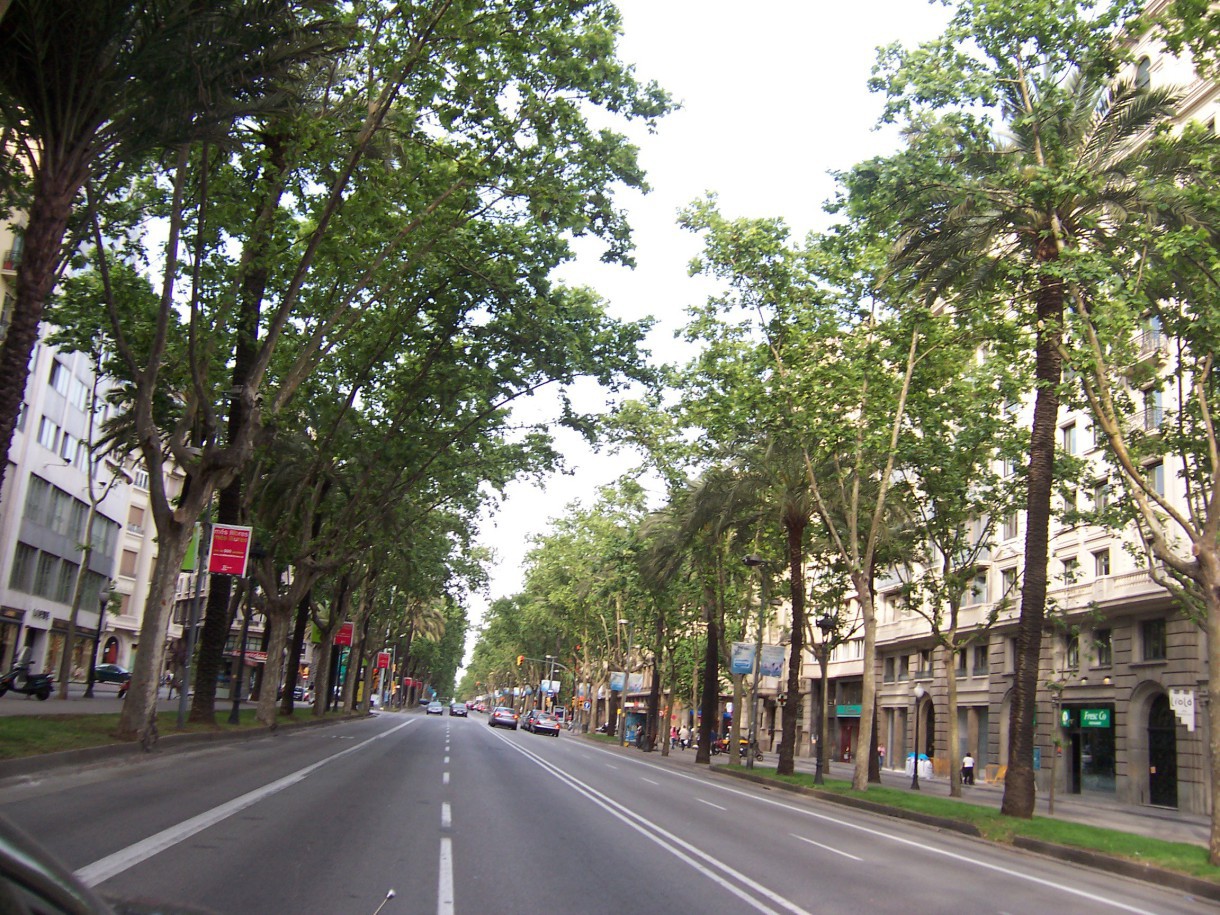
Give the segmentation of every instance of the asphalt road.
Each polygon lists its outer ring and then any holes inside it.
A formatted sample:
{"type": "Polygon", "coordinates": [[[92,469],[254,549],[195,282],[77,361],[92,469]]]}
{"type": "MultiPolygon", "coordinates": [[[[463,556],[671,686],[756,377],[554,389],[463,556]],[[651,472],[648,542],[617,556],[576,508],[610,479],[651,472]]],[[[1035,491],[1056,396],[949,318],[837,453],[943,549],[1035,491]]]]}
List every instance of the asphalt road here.
{"type": "Polygon", "coordinates": [[[0,812],[31,832],[87,881],[106,893],[180,903],[221,913],[372,914],[393,888],[381,913],[563,913],[694,912],[853,913],[1200,912],[1212,907],[1176,893],[907,823],[836,807],[563,735],[559,739],[489,728],[483,715],[465,719],[409,713],[309,729],[127,764],[6,784],[0,792],[0,812]]]}

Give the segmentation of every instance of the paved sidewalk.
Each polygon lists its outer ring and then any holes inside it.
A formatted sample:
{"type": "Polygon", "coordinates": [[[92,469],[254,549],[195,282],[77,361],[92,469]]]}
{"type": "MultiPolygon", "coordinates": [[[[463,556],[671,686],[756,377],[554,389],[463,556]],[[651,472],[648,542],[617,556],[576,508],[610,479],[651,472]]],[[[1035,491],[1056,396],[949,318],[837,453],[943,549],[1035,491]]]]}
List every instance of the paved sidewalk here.
{"type": "MultiPolygon", "coordinates": [[[[1083,823],[1163,840],[1207,846],[1210,834],[1210,819],[1207,815],[1189,813],[1167,808],[1121,804],[1103,795],[1056,795],[1054,819],[1083,823]]],[[[1000,808],[1003,785],[964,786],[961,802],[1000,808]]],[[[944,778],[920,777],[920,787],[924,793],[949,799],[949,781],[944,778]]],[[[882,784],[887,787],[910,789],[911,777],[900,770],[882,769],[882,784]]],[[[850,763],[831,762],[826,776],[845,781],[851,779],[854,769],[850,763]]],[[[679,764],[694,766],[695,750],[671,749],[668,759],[679,764]]],[[[799,756],[796,763],[797,772],[813,774],[815,768],[814,759],[799,756]]],[[[1048,797],[1040,794],[1036,801],[1036,816],[1048,817],[1048,797]]],[[[776,765],[776,754],[768,753],[757,765],[772,768],[776,765]]],[[[727,756],[719,755],[712,758],[713,766],[728,766],[727,756]]],[[[659,761],[662,755],[657,751],[646,755],[659,761]]]]}

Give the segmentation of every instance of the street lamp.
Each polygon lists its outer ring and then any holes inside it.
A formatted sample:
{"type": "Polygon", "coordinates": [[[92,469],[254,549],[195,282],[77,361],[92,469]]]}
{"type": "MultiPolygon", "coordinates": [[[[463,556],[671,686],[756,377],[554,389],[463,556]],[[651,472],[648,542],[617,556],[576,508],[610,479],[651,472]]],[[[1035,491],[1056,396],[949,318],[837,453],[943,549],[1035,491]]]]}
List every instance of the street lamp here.
{"type": "Polygon", "coordinates": [[[86,687],[83,698],[94,698],[95,672],[98,660],[99,645],[102,638],[106,621],[105,616],[108,607],[115,593],[115,585],[114,581],[107,581],[99,592],[98,599],[99,605],[97,625],[93,642],[90,665],[87,672],[86,687]]]}
{"type": "Polygon", "coordinates": [[[630,677],[630,658],[632,638],[632,622],[627,619],[619,619],[618,624],[627,626],[627,636],[626,649],[624,653],[624,681],[620,696],[619,723],[619,742],[621,748],[626,746],[626,700],[630,677]]]}
{"type": "Polygon", "coordinates": [[[920,790],[919,779],[919,707],[921,699],[926,694],[922,685],[916,684],[912,690],[915,701],[913,772],[911,790],[920,790]]]}
{"type": "Polygon", "coordinates": [[[815,784],[820,785],[824,783],[823,777],[826,755],[828,712],[828,658],[831,639],[837,624],[836,619],[829,614],[824,614],[815,622],[822,636],[819,646],[818,655],[821,679],[819,723],[818,727],[815,778],[815,784]]]}
{"type": "MultiPolygon", "coordinates": [[[[765,568],[760,574],[760,600],[757,624],[757,632],[754,656],[754,668],[751,691],[751,710],[749,722],[749,736],[746,757],[747,768],[753,769],[755,751],[757,746],[757,719],[758,689],[760,673],[764,617],[767,605],[767,579],[765,568]]],[[[749,568],[766,567],[766,560],[757,554],[748,554],[743,561],[749,568]]]]}

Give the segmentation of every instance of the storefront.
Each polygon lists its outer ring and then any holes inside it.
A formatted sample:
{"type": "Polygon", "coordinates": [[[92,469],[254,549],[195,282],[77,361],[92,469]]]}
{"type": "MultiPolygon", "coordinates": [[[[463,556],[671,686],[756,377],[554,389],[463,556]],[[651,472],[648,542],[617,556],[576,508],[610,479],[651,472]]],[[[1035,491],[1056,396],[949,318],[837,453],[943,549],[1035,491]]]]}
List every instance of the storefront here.
{"type": "Polygon", "coordinates": [[[1116,794],[1116,763],[1113,705],[1077,705],[1065,705],[1060,711],[1064,740],[1066,790],[1073,794],[1092,793],[1112,795],[1116,794]]]}

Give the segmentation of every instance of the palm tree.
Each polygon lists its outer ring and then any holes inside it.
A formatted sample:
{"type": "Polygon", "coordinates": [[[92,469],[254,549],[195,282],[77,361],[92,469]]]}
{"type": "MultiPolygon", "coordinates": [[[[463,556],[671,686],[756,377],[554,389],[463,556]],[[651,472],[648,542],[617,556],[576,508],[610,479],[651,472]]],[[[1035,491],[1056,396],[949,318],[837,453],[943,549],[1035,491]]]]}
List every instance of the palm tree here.
{"type": "Polygon", "coordinates": [[[1124,221],[1134,217],[1171,224],[1191,219],[1165,195],[1166,182],[1180,181],[1190,168],[1190,139],[1150,143],[1151,132],[1175,116],[1177,97],[1170,91],[1142,89],[1125,84],[1111,87],[1104,74],[1082,69],[1066,72],[1047,69],[1035,75],[1023,70],[1003,87],[1006,137],[981,139],[952,129],[948,120],[925,123],[909,135],[914,156],[933,155],[937,176],[918,190],[908,179],[895,220],[901,232],[894,267],[933,297],[970,307],[985,289],[1002,293],[1003,307],[1033,305],[1028,320],[1035,339],[1035,401],[1027,470],[1027,527],[1003,813],[1031,817],[1034,802],[1033,729],[1041,635],[1046,609],[1048,543],[1065,300],[1074,301],[1083,281],[1071,278],[1072,253],[1112,249],[1119,241],[1124,221]]]}
{"type": "MultiPolygon", "coordinates": [[[[314,4],[300,0],[225,0],[201,5],[195,0],[74,0],[18,0],[0,18],[0,116],[10,131],[6,179],[13,184],[24,171],[30,180],[28,216],[10,326],[0,348],[0,454],[8,453],[27,380],[29,363],[46,302],[73,246],[64,244],[76,197],[87,182],[105,180],[119,162],[130,162],[160,148],[226,132],[233,119],[259,108],[289,69],[324,46],[323,32],[302,25],[314,4]]],[[[0,460],[0,487],[7,465],[0,460]]]]}

